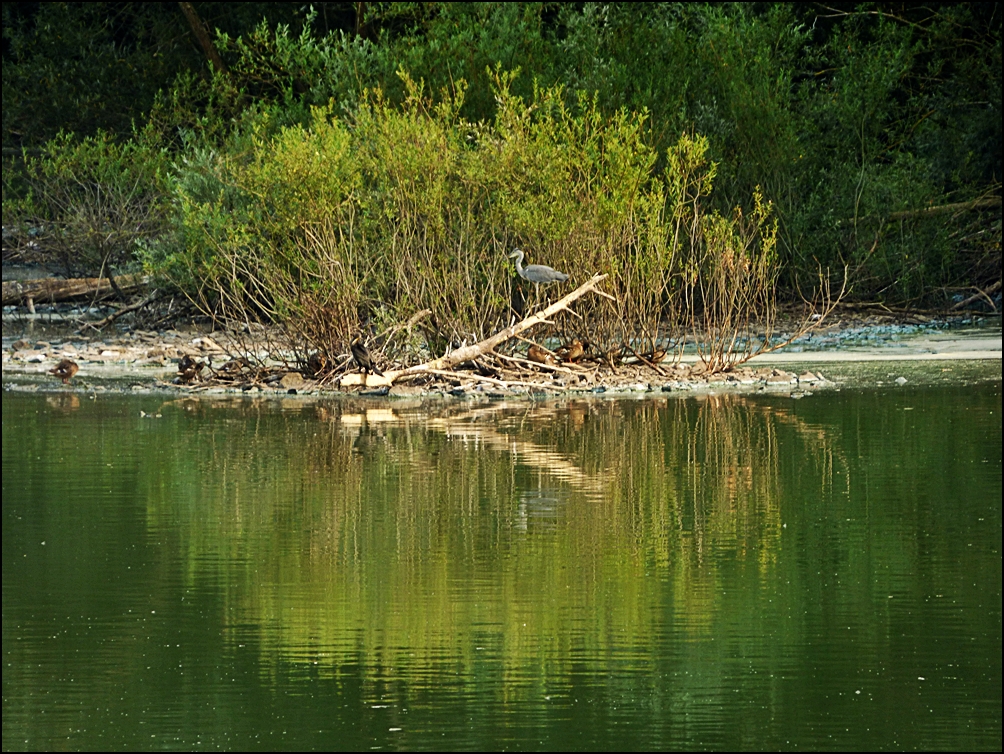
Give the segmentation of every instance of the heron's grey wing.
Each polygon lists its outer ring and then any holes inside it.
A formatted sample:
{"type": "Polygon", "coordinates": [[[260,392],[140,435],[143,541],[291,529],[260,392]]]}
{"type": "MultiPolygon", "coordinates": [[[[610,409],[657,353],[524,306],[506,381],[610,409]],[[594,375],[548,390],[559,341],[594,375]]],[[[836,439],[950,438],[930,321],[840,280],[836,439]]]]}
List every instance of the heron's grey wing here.
{"type": "Polygon", "coordinates": [[[548,266],[544,265],[531,265],[524,269],[528,278],[534,282],[542,283],[557,282],[563,282],[568,279],[567,275],[548,266]]]}

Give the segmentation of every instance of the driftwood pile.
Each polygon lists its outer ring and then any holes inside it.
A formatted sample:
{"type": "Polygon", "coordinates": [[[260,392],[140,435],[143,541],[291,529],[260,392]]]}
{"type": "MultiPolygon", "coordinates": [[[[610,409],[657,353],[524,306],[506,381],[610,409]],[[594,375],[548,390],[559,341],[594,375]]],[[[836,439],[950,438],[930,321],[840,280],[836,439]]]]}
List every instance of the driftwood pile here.
{"type": "Polygon", "coordinates": [[[314,353],[300,369],[266,368],[241,357],[234,358],[219,367],[190,355],[181,359],[173,384],[197,390],[219,387],[250,389],[283,389],[290,391],[331,384],[344,388],[360,387],[386,394],[392,385],[418,379],[444,378],[458,387],[465,382],[481,383],[501,389],[522,387],[563,389],[593,382],[600,367],[599,362],[588,366],[576,362],[583,357],[582,343],[575,342],[562,354],[555,354],[535,344],[530,347],[529,359],[497,353],[494,348],[512,339],[527,340],[520,335],[538,324],[550,324],[550,318],[564,311],[577,316],[570,304],[588,293],[613,298],[596,287],[607,276],[595,275],[580,287],[544,309],[478,343],[457,349],[442,357],[414,366],[398,369],[386,369],[383,373],[341,372],[348,360],[336,365],[314,353]],[[541,381],[542,372],[551,376],[550,381],[541,381]]]}
{"type": "Polygon", "coordinates": [[[546,364],[546,359],[532,361],[495,353],[495,348],[539,324],[550,323],[550,318],[563,311],[576,314],[570,307],[573,302],[590,292],[612,299],[610,295],[596,288],[607,275],[594,275],[591,279],[553,304],[540,311],[480,342],[457,349],[444,356],[419,365],[396,370],[387,370],[382,374],[349,373],[342,376],[338,383],[343,387],[388,388],[396,382],[433,375],[454,378],[460,377],[501,387],[539,386],[539,382],[527,383],[521,378],[526,369],[543,369],[577,378],[590,371],[576,365],[546,364]],[[463,366],[470,366],[475,371],[454,371],[463,366]]]}

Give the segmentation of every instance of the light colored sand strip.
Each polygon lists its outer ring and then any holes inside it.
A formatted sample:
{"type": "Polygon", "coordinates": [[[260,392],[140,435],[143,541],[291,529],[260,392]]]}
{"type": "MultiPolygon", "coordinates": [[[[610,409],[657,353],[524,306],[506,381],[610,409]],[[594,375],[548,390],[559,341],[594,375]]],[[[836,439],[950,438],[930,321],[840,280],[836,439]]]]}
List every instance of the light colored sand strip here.
{"type": "Polygon", "coordinates": [[[845,362],[951,361],[960,360],[1002,360],[1002,350],[966,350],[925,353],[908,352],[891,354],[890,349],[877,349],[869,351],[856,352],[847,350],[830,352],[823,351],[813,352],[787,353],[783,351],[754,358],[747,363],[758,364],[845,362]]]}

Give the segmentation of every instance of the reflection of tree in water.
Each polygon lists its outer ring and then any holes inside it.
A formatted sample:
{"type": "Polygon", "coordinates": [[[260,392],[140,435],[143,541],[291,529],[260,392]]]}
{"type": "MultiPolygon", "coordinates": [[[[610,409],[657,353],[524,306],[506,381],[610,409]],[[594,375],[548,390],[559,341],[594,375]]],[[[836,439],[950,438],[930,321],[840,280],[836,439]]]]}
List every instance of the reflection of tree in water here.
{"type": "Polygon", "coordinates": [[[764,570],[776,563],[783,518],[782,442],[798,441],[800,459],[817,459],[824,485],[831,476],[834,450],[825,428],[810,426],[770,403],[734,396],[706,396],[701,398],[494,404],[430,409],[426,406],[250,401],[182,404],[175,417],[192,441],[180,450],[173,484],[185,487],[183,494],[165,494],[150,515],[181,530],[194,570],[219,563],[235,627],[257,624],[278,657],[300,656],[312,646],[313,660],[333,669],[350,660],[374,669],[388,663],[429,663],[457,653],[457,640],[475,625],[491,627],[484,639],[500,655],[504,674],[516,678],[545,672],[540,648],[572,631],[576,641],[599,651],[612,634],[642,646],[655,634],[656,605],[669,597],[677,620],[699,633],[710,629],[720,604],[718,571],[725,558],[764,570]],[[409,647],[410,657],[387,657],[387,647],[409,647]],[[231,553],[241,553],[247,569],[236,568],[231,553]]]}
{"type": "Polygon", "coordinates": [[[682,438],[685,457],[679,467],[683,524],[693,532],[695,555],[703,556],[708,538],[731,542],[741,555],[753,547],[768,558],[772,557],[780,531],[780,483],[778,471],[777,423],[755,405],[729,400],[733,396],[710,396],[701,401],[689,437],[682,438]]]}

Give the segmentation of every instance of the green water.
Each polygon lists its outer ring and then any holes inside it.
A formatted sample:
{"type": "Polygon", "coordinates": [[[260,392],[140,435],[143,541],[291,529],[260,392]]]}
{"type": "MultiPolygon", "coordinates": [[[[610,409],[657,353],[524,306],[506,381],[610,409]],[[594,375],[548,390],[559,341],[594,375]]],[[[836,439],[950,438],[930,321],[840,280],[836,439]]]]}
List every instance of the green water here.
{"type": "Polygon", "coordinates": [[[155,396],[3,395],[3,749],[672,749],[1001,749],[1001,382],[979,385],[819,393],[806,398],[713,396],[622,401],[362,403],[290,400],[167,400],[155,396]]]}

